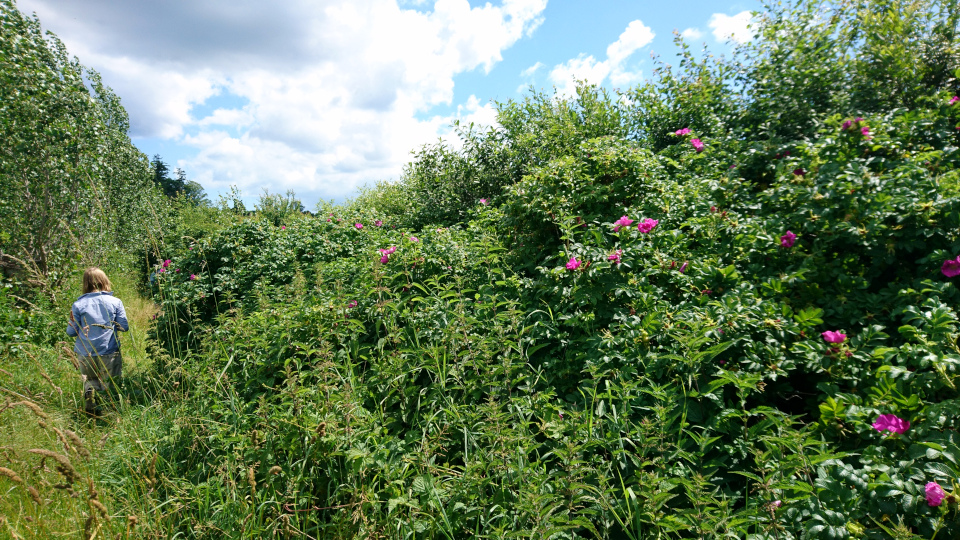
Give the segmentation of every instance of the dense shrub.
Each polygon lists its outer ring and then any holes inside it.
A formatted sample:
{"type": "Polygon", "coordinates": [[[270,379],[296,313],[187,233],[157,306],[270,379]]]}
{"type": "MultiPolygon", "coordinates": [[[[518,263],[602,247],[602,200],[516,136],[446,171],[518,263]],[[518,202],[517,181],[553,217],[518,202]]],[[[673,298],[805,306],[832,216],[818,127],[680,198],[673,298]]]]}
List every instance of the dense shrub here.
{"type": "Polygon", "coordinates": [[[169,525],[190,537],[213,537],[229,527],[250,535],[306,533],[311,536],[629,538],[898,538],[958,536],[958,435],[960,211],[957,164],[960,101],[952,91],[958,6],[945,2],[922,10],[913,2],[768,4],[752,42],[730,59],[702,61],[685,48],[678,69],[661,66],[652,82],[617,95],[584,86],[570,102],[538,94],[500,107],[500,127],[483,133],[466,130],[464,148],[430,147],[418,154],[402,184],[365,193],[351,204],[285,225],[264,219],[249,219],[197,240],[155,267],[159,343],[178,358],[177,418],[137,468],[153,460],[161,478],[152,497],[184,507],[169,525]],[[902,59],[891,54],[920,56],[923,85],[907,77],[902,59]],[[386,193],[411,196],[404,204],[390,204],[386,193]]]}

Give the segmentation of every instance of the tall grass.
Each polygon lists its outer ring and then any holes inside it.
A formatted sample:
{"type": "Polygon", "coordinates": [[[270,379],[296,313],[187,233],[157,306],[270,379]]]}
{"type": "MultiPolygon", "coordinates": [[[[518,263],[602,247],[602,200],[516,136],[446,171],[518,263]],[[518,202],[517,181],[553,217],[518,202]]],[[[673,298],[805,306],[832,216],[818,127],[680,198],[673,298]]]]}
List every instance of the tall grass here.
{"type": "MultiPolygon", "coordinates": [[[[119,399],[109,400],[100,418],[92,418],[83,413],[82,382],[72,352],[72,340],[65,335],[66,315],[70,302],[79,295],[80,272],[71,280],[62,305],[53,306],[45,322],[47,345],[22,344],[4,349],[0,381],[3,402],[0,409],[0,537],[31,539],[65,537],[100,538],[140,538],[147,513],[125,507],[130,497],[116,488],[117,468],[133,451],[145,428],[138,420],[144,417],[143,410],[152,408],[152,396],[156,387],[145,375],[152,365],[147,350],[147,336],[157,309],[153,302],[140,294],[130,266],[120,263],[105,268],[113,283],[115,296],[123,300],[131,329],[120,337],[124,360],[124,391],[119,399]]],[[[122,476],[131,477],[128,470],[122,476]]]]}

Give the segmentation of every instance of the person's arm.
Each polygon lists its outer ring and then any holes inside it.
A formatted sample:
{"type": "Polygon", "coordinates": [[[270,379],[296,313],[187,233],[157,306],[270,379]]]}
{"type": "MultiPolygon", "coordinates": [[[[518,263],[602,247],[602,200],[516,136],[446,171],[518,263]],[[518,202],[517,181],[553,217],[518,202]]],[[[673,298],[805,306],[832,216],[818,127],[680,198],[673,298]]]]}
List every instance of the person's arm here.
{"type": "Polygon", "coordinates": [[[129,325],[128,320],[125,313],[125,309],[123,303],[119,301],[119,304],[116,315],[115,319],[116,327],[121,331],[129,331],[129,325]]]}
{"type": "Polygon", "coordinates": [[[66,330],[67,335],[71,337],[76,337],[78,334],[76,323],[72,306],[69,313],[69,317],[68,326],[66,330]]]}

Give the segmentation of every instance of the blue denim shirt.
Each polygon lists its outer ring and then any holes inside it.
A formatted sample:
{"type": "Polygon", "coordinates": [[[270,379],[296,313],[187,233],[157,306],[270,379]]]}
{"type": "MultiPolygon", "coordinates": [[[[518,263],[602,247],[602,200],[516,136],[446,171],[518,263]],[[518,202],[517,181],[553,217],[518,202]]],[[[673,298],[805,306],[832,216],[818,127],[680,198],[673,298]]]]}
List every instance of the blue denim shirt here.
{"type": "Polygon", "coordinates": [[[129,327],[122,301],[112,296],[112,292],[92,292],[81,296],[72,306],[72,312],[76,323],[69,323],[66,331],[69,336],[76,337],[74,350],[78,356],[90,356],[110,354],[119,351],[119,343],[116,336],[116,331],[127,331],[129,327]]]}

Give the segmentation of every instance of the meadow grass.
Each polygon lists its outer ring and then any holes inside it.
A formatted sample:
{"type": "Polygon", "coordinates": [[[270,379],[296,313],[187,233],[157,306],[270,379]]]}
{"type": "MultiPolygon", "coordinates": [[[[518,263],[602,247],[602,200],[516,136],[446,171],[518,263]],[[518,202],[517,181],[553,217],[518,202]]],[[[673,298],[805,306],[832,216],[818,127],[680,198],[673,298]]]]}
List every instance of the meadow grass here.
{"type": "Polygon", "coordinates": [[[56,345],[6,348],[0,374],[3,402],[0,409],[0,538],[143,538],[145,513],[129,512],[126,505],[133,501],[117,488],[117,465],[122,466],[141,440],[137,435],[144,425],[138,420],[154,405],[142,382],[143,374],[150,366],[146,340],[157,306],[139,293],[133,273],[120,268],[105,268],[113,281],[115,295],[123,300],[131,330],[120,337],[124,360],[125,394],[121,399],[106,403],[102,417],[92,418],[83,413],[82,382],[71,353],[72,342],[64,332],[69,305],[79,294],[79,272],[55,309],[64,314],[63,321],[51,321],[47,331],[63,333],[56,345]]]}

